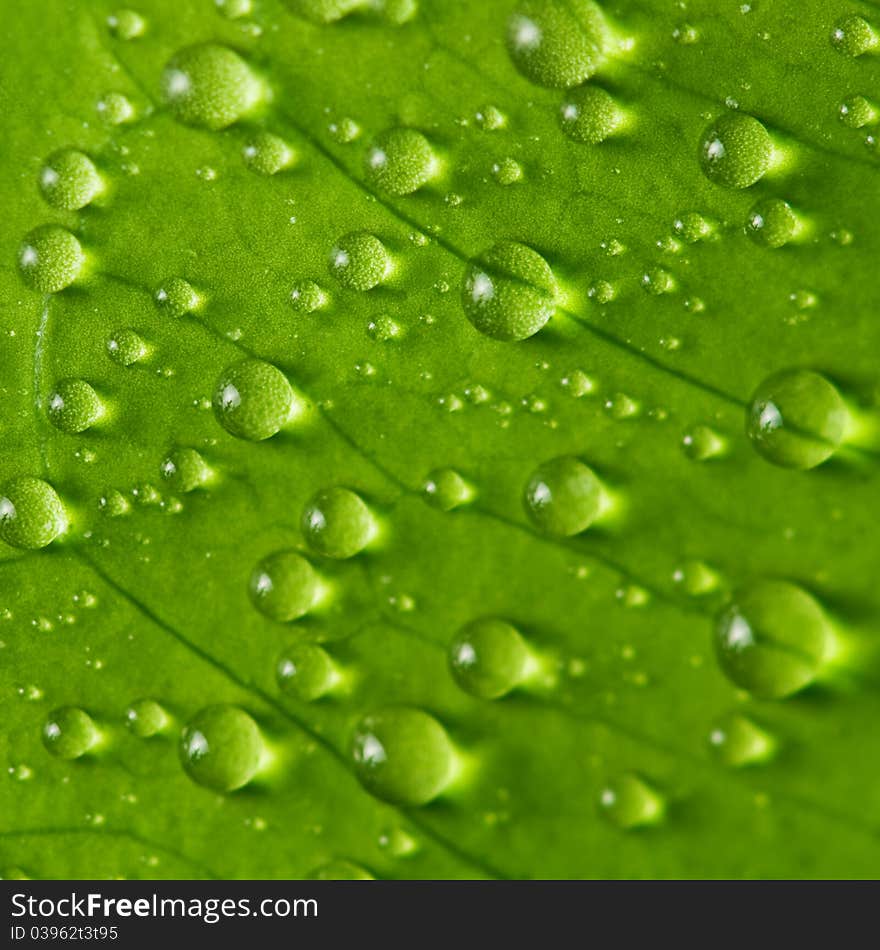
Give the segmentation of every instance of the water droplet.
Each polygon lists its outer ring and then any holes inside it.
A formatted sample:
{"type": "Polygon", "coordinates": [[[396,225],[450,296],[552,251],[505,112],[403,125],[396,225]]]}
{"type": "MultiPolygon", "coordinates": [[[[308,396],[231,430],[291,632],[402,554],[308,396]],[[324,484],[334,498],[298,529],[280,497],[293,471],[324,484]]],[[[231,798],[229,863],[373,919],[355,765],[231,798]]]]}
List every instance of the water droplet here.
{"type": "Polygon", "coordinates": [[[721,669],[734,684],[758,697],[770,699],[789,696],[813,682],[832,649],[833,635],[829,621],[817,601],[803,589],[789,582],[778,580],[760,580],[740,590],[735,596],[733,602],[719,617],[714,634],[716,653],[721,669]]]}
{"type": "Polygon", "coordinates": [[[397,827],[382,833],[378,840],[379,847],[396,858],[404,858],[409,857],[418,851],[418,841],[404,829],[397,827]]]}
{"type": "Polygon", "coordinates": [[[537,333],[553,315],[556,303],[557,283],[550,267],[539,254],[527,246],[514,242],[503,242],[496,245],[466,269],[462,290],[462,302],[466,317],[479,332],[495,339],[508,341],[525,339],[537,333]]]}
{"type": "Polygon", "coordinates": [[[328,301],[327,293],[315,282],[310,280],[306,280],[298,283],[292,288],[290,296],[291,303],[295,310],[305,313],[313,313],[325,307],[328,301]]]}
{"type": "Polygon", "coordinates": [[[91,385],[82,379],[67,379],[59,382],[47,399],[47,414],[50,421],[60,431],[71,434],[83,432],[96,423],[105,412],[100,399],[91,385]]]}
{"type": "Polygon", "coordinates": [[[584,85],[569,92],[560,108],[560,116],[562,131],[573,141],[586,144],[597,144],[605,140],[621,128],[625,120],[624,113],[606,90],[598,86],[584,85]]]}
{"type": "Polygon", "coordinates": [[[857,95],[846,98],[839,106],[838,114],[842,123],[851,128],[857,129],[876,122],[878,118],[877,110],[864,96],[857,95]]]}
{"type": "Polygon", "coordinates": [[[719,720],[709,734],[709,744],[721,763],[730,767],[739,767],[767,762],[773,755],[776,748],[776,742],[770,734],[749,719],[739,714],[730,714],[719,720]]]}
{"type": "Polygon", "coordinates": [[[339,144],[347,144],[357,139],[361,133],[361,129],[358,123],[350,117],[345,117],[333,122],[328,126],[328,130],[332,138],[339,144]]]}
{"type": "Polygon", "coordinates": [[[46,293],[58,292],[70,286],[79,276],[85,261],[85,256],[79,241],[70,231],[56,225],[44,225],[30,232],[20,246],[18,258],[19,267],[24,280],[31,288],[46,293]]]}
{"type": "Polygon", "coordinates": [[[247,167],[256,173],[267,176],[272,176],[290,166],[294,160],[294,153],[284,140],[273,134],[261,130],[250,138],[242,150],[242,156],[247,167]]]}
{"type": "Polygon", "coordinates": [[[667,271],[661,268],[653,268],[643,274],[640,281],[642,287],[647,293],[657,296],[670,293],[674,291],[676,286],[673,276],[667,271]]]}
{"type": "Polygon", "coordinates": [[[626,830],[655,825],[662,820],[665,810],[665,802],[661,795],[641,778],[633,773],[625,773],[608,783],[602,790],[599,797],[599,805],[602,812],[615,826],[626,830]]]}
{"type": "Polygon", "coordinates": [[[773,154],[773,144],[764,126],[754,117],[739,112],[725,113],[708,126],[701,137],[698,156],[702,170],[710,181],[729,188],[745,188],[752,185],[764,176],[770,168],[773,154]]]}
{"type": "Polygon", "coordinates": [[[389,314],[379,314],[368,323],[367,330],[370,337],[379,342],[385,343],[394,341],[400,337],[402,332],[399,324],[389,314]]]}
{"type": "Polygon", "coordinates": [[[604,409],[612,418],[618,421],[623,421],[636,418],[641,413],[641,405],[631,397],[624,393],[615,393],[604,402],[604,409]]]}
{"type": "Polygon", "coordinates": [[[492,169],[493,176],[498,183],[504,186],[508,186],[514,184],[523,178],[523,168],[516,160],[510,157],[506,157],[493,164],[492,169]]]}
{"type": "Polygon", "coordinates": [[[686,562],[673,572],[672,578],[675,583],[681,586],[686,593],[691,596],[703,596],[717,589],[720,583],[719,574],[708,565],[698,560],[692,560],[686,562]]]}
{"type": "Polygon", "coordinates": [[[367,179],[373,186],[394,196],[403,196],[413,193],[430,181],[437,173],[439,163],[431,145],[422,133],[410,128],[397,128],[381,133],[366,154],[365,165],[367,179]]]}
{"type": "Polygon", "coordinates": [[[849,420],[849,414],[839,392],[827,379],[815,372],[804,370],[786,370],[773,375],[763,382],[754,393],[747,416],[747,433],[758,452],[770,462],[787,468],[810,469],[827,460],[842,442],[849,420]]]}
{"type": "Polygon", "coordinates": [[[610,302],[615,298],[616,294],[615,288],[610,282],[603,280],[598,280],[590,286],[587,293],[589,298],[600,304],[606,304],[610,302]]]}
{"type": "Polygon", "coordinates": [[[672,225],[674,233],[688,244],[694,244],[711,236],[713,229],[709,221],[697,212],[684,212],[675,218],[672,225]]]}
{"type": "Polygon", "coordinates": [[[220,376],[215,387],[212,402],[216,418],[226,431],[237,438],[252,441],[262,441],[275,435],[289,422],[297,401],[286,377],[277,367],[257,359],[245,359],[230,366],[220,376]]]}
{"type": "Polygon", "coordinates": [[[224,129],[252,112],[262,98],[263,90],[260,82],[245,61],[231,49],[213,44],[201,44],[184,48],[172,57],[165,69],[162,78],[163,95],[173,114],[181,122],[214,130],[224,129]]]}
{"type": "Polygon", "coordinates": [[[180,758],[185,771],[198,784],[217,791],[227,792],[236,790],[250,782],[260,767],[264,752],[263,742],[257,725],[250,715],[237,706],[221,704],[209,706],[198,712],[182,731],[180,743],[180,758]]]}
{"type": "Polygon", "coordinates": [[[108,517],[119,517],[127,514],[130,510],[130,505],[127,499],[117,490],[112,489],[107,491],[99,497],[98,504],[99,510],[108,517]]]}
{"type": "Polygon", "coordinates": [[[517,630],[504,620],[492,618],[480,618],[466,625],[453,639],[449,648],[449,664],[454,679],[463,690],[477,697],[485,699],[496,699],[508,693],[523,681],[527,674],[530,663],[530,655],[525,642],[517,630]]]}
{"type": "Polygon", "coordinates": [[[708,426],[700,424],[694,426],[687,430],[682,439],[682,449],[687,456],[696,461],[703,461],[724,456],[727,444],[725,439],[708,426]]]}
{"type": "Polygon", "coordinates": [[[107,354],[112,361],[122,366],[131,366],[144,358],[149,353],[149,347],[135,330],[127,328],[122,328],[113,332],[106,344],[107,354]]]}
{"type": "Polygon", "coordinates": [[[323,865],[316,869],[309,875],[310,879],[321,881],[339,881],[374,880],[373,875],[360,866],[352,862],[343,860],[334,860],[323,865]]]}
{"type": "Polygon", "coordinates": [[[43,742],[48,751],[58,758],[69,760],[80,758],[92,749],[100,739],[99,733],[91,717],[83,710],[77,707],[65,706],[52,711],[49,715],[43,727],[42,734],[43,742]]]}
{"type": "Polygon", "coordinates": [[[466,504],[473,499],[475,493],[473,489],[458,472],[449,468],[433,470],[424,483],[423,488],[426,499],[435,507],[447,512],[466,504]]]}
{"type": "Polygon", "coordinates": [[[503,112],[496,106],[491,104],[488,104],[481,107],[475,114],[475,120],[480,129],[487,131],[497,131],[504,128],[507,124],[507,119],[503,112]]]}
{"type": "Polygon", "coordinates": [[[157,306],[164,312],[175,318],[179,318],[197,310],[200,302],[199,296],[193,287],[185,279],[178,277],[172,277],[165,281],[156,291],[154,295],[154,300],[157,306]]]}
{"type": "Polygon", "coordinates": [[[118,38],[127,41],[135,39],[143,35],[147,25],[143,17],[135,11],[128,9],[123,9],[109,15],[106,22],[111,33],[118,38]]]}
{"type": "Polygon", "coordinates": [[[847,56],[854,57],[860,56],[875,49],[878,44],[878,37],[872,26],[862,16],[851,14],[840,20],[833,29],[830,36],[832,46],[841,53],[847,56]]]}
{"type": "Polygon", "coordinates": [[[302,532],[310,548],[317,553],[332,558],[343,559],[352,557],[364,549],[376,534],[377,526],[366,504],[356,493],[344,487],[332,487],[316,494],[305,506],[301,519],[302,532]]]}
{"type": "Polygon", "coordinates": [[[39,174],[39,186],[44,199],[53,207],[64,210],[78,210],[88,205],[103,190],[103,183],[95,165],[87,155],[77,149],[63,149],[52,154],[43,165],[39,174]]]}
{"type": "Polygon", "coordinates": [[[192,491],[205,483],[210,478],[211,470],[202,457],[196,450],[188,447],[180,447],[172,450],[162,461],[160,465],[160,474],[173,491],[185,493],[192,491]]]}
{"type": "Polygon", "coordinates": [[[312,702],[327,694],[337,682],[339,677],[332,659],[322,647],[309,643],[299,643],[288,648],[279,660],[276,670],[277,680],[281,690],[305,702],[312,702]]]}
{"type": "Polygon", "coordinates": [[[575,398],[581,398],[595,391],[596,385],[594,381],[581,370],[575,370],[560,379],[560,386],[571,396],[575,398]]]}
{"type": "Polygon", "coordinates": [[[602,513],[604,505],[604,495],[601,483],[593,470],[578,459],[570,456],[562,456],[544,463],[533,473],[526,487],[524,500],[527,515],[540,530],[550,535],[563,536],[573,536],[587,529],[602,513]]]}
{"type": "Polygon", "coordinates": [[[249,585],[250,596],[257,609],[271,619],[281,622],[287,622],[298,619],[310,611],[319,599],[320,591],[320,579],[311,564],[297,552],[292,550],[282,550],[269,555],[258,564],[251,574],[249,585]]]}
{"type": "Polygon", "coordinates": [[[508,21],[507,40],[508,51],[515,65],[528,79],[540,85],[553,88],[568,88],[579,85],[592,76],[602,64],[610,43],[610,34],[601,10],[592,0],[522,0],[508,21]]]}
{"type": "Polygon", "coordinates": [[[764,246],[774,248],[782,247],[796,237],[801,227],[797,216],[788,203],[778,198],[766,198],[758,202],[750,211],[746,228],[748,234],[757,243],[764,246]]]}
{"type": "Polygon", "coordinates": [[[158,703],[151,699],[141,699],[130,704],[125,714],[125,721],[132,734],[139,738],[148,738],[159,734],[169,724],[169,718],[166,712],[158,703]]]}
{"type": "Polygon", "coordinates": [[[135,117],[136,111],[134,106],[128,97],[121,93],[115,92],[107,92],[96,102],[96,110],[101,120],[110,126],[118,126],[130,121],[135,117]]]}
{"type": "Polygon", "coordinates": [[[214,0],[216,6],[219,12],[227,18],[232,20],[242,18],[251,14],[253,5],[251,0],[214,0]]]}
{"type": "Polygon", "coordinates": [[[377,237],[364,231],[350,233],[339,239],[331,251],[330,260],[331,271],[344,286],[352,290],[367,291],[379,285],[391,272],[392,262],[385,247],[377,237]]]}
{"type": "Polygon", "coordinates": [[[422,710],[406,707],[391,707],[366,716],[356,730],[352,747],[355,772],[363,786],[376,797],[394,804],[406,806],[423,805],[440,795],[448,786],[455,772],[456,756],[446,731],[434,718],[422,710]]]}
{"type": "Polygon", "coordinates": [[[37,549],[45,547],[67,529],[67,516],[61,500],[52,486],[40,479],[23,475],[7,484],[0,495],[0,538],[7,544],[20,549],[37,549]]]}

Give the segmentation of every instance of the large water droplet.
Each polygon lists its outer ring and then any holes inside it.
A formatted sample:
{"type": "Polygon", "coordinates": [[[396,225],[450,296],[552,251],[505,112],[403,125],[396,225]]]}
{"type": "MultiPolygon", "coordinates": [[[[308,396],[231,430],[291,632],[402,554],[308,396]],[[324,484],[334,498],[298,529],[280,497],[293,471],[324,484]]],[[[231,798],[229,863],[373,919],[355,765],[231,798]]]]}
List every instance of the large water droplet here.
{"type": "Polygon", "coordinates": [[[842,442],[849,420],[849,413],[838,391],[827,379],[815,372],[804,370],[786,370],[773,375],[763,382],[754,393],[747,415],[747,433],[756,449],[770,462],[787,468],[810,469],[827,460],[842,442]]]}
{"type": "Polygon", "coordinates": [[[77,707],[66,706],[57,709],[50,713],[43,727],[42,734],[43,742],[48,751],[59,758],[70,760],[80,758],[96,745],[100,737],[96,726],[91,717],[83,710],[77,707]]]}
{"type": "Polygon", "coordinates": [[[456,756],[448,735],[438,721],[422,710],[408,707],[391,707],[366,716],[360,723],[354,737],[352,749],[355,771],[363,786],[378,798],[398,805],[413,806],[426,804],[444,791],[452,780],[455,770],[456,756]]]}
{"type": "Polygon", "coordinates": [[[640,777],[632,773],[626,773],[609,782],[600,792],[599,805],[603,814],[617,827],[628,830],[657,824],[663,819],[665,804],[663,797],[640,777]]]}
{"type": "Polygon", "coordinates": [[[574,141],[587,144],[598,144],[614,134],[624,123],[624,113],[609,93],[600,87],[591,85],[584,85],[573,90],[567,95],[560,109],[560,119],[563,132],[574,141]]]}
{"type": "Polygon", "coordinates": [[[467,268],[462,289],[462,302],[466,317],[478,331],[492,338],[507,341],[526,339],[539,331],[555,313],[557,284],[550,266],[538,253],[523,244],[507,241],[495,245],[467,268]]]}
{"type": "Polygon", "coordinates": [[[778,580],[760,580],[740,590],[729,607],[719,616],[714,633],[715,648],[722,670],[735,685],[761,698],[782,698],[797,692],[813,682],[832,649],[834,639],[831,626],[822,608],[810,594],[790,582],[778,580]]]}
{"type": "Polygon", "coordinates": [[[185,123],[214,130],[226,128],[251,112],[261,99],[263,90],[260,82],[245,61],[231,49],[213,44],[201,44],[183,48],[168,62],[162,77],[162,93],[175,117],[185,123]]]}
{"type": "Polygon", "coordinates": [[[492,618],[480,618],[466,625],[452,640],[449,650],[450,669],[458,685],[468,693],[483,699],[496,699],[508,693],[523,681],[529,669],[530,654],[525,642],[517,630],[504,620],[492,618]]]}
{"type": "Polygon", "coordinates": [[[542,531],[550,535],[563,536],[575,535],[587,529],[603,511],[604,495],[601,483],[593,470],[575,457],[562,456],[544,463],[533,473],[526,486],[524,500],[526,512],[532,522],[542,531]]]}
{"type": "Polygon", "coordinates": [[[166,712],[158,703],[151,699],[139,699],[130,704],[125,713],[126,723],[132,734],[140,738],[150,738],[160,733],[169,724],[169,718],[166,712]]]}
{"type": "Polygon", "coordinates": [[[540,85],[553,88],[569,88],[580,84],[594,74],[603,62],[610,43],[610,33],[600,7],[591,0],[522,0],[508,21],[507,44],[510,55],[515,65],[527,78],[540,85]]]}
{"type": "Polygon", "coordinates": [[[61,500],[51,485],[36,477],[22,476],[7,484],[0,495],[0,537],[6,543],[14,547],[24,549],[37,549],[45,547],[67,529],[67,516],[61,500]]]}
{"type": "Polygon", "coordinates": [[[320,492],[311,499],[303,510],[301,521],[303,535],[312,550],[325,556],[340,559],[350,558],[364,549],[376,533],[376,524],[367,506],[357,494],[346,488],[334,487],[320,492]]]}
{"type": "Polygon", "coordinates": [[[250,578],[249,589],[253,603],[267,617],[282,622],[292,621],[306,614],[317,602],[320,591],[320,580],[310,563],[294,550],[284,550],[269,555],[256,566],[250,578]]]}
{"type": "Polygon", "coordinates": [[[880,41],[877,34],[871,25],[862,17],[856,14],[850,14],[839,21],[832,30],[830,37],[832,46],[846,56],[855,57],[862,55],[875,49],[880,41]]]}
{"type": "Polygon", "coordinates": [[[82,379],[67,379],[59,382],[47,399],[47,415],[52,424],[61,431],[71,434],[83,432],[96,423],[103,415],[104,409],[99,397],[91,385],[82,379]]]}
{"type": "Polygon", "coordinates": [[[30,232],[20,246],[18,256],[19,269],[25,282],[32,288],[45,293],[54,293],[69,287],[79,276],[85,261],[85,256],[79,241],[72,233],[61,227],[53,225],[44,225],[30,232]]]}
{"type": "Polygon", "coordinates": [[[773,144],[764,126],[754,117],[737,112],[723,114],[707,127],[700,139],[698,156],[702,170],[709,180],[729,188],[746,188],[761,179],[770,168],[773,154],[773,144]]]}
{"type": "Polygon", "coordinates": [[[311,702],[327,694],[338,681],[338,675],[331,657],[321,646],[309,643],[300,643],[288,648],[279,660],[276,670],[278,684],[282,691],[292,695],[305,702],[311,702]]]}
{"type": "Polygon", "coordinates": [[[221,375],[216,384],[212,402],[215,416],[226,431],[237,438],[252,441],[261,441],[276,435],[290,420],[296,401],[293,391],[286,377],[277,367],[257,359],[245,359],[227,368],[221,375]]]}
{"type": "Polygon", "coordinates": [[[107,25],[110,31],[118,38],[127,41],[135,39],[143,35],[147,27],[145,19],[138,12],[128,9],[122,9],[107,16],[107,25]]]}
{"type": "Polygon", "coordinates": [[[73,149],[64,149],[51,154],[41,169],[39,175],[39,185],[44,198],[53,207],[65,210],[78,210],[88,205],[102,190],[102,181],[97,169],[91,159],[79,150],[73,149]]]}
{"type": "Polygon", "coordinates": [[[367,178],[374,186],[392,195],[401,196],[415,192],[434,177],[438,168],[438,160],[429,142],[422,133],[410,128],[395,128],[387,131],[378,136],[366,155],[365,164],[367,178]]]}
{"type": "Polygon", "coordinates": [[[765,762],[771,758],[776,748],[776,743],[772,736],[749,719],[739,714],[730,714],[719,720],[709,734],[709,743],[716,756],[723,764],[732,767],[740,767],[765,762]]]}
{"type": "Polygon", "coordinates": [[[354,290],[367,291],[379,285],[390,274],[392,266],[391,258],[380,240],[368,232],[361,231],[347,234],[338,240],[330,255],[330,270],[344,286],[354,290]]]}
{"type": "Polygon", "coordinates": [[[264,751],[262,739],[257,725],[250,715],[236,706],[223,704],[209,706],[198,712],[182,731],[180,745],[180,758],[185,771],[197,783],[213,790],[226,792],[238,789],[250,782],[260,767],[264,751]]]}

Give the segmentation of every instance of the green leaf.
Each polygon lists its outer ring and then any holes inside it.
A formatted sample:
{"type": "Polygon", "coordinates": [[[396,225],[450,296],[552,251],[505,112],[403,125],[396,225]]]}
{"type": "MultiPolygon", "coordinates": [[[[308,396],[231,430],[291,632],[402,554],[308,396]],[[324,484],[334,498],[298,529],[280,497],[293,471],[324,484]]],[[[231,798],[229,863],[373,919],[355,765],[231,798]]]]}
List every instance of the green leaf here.
{"type": "Polygon", "coordinates": [[[136,8],[43,0],[19,5],[4,18],[0,80],[3,123],[0,474],[0,874],[39,877],[875,877],[880,810],[876,766],[880,418],[876,321],[878,5],[797,0],[592,3],[588,0],[288,0],[138,0],[136,8]]]}

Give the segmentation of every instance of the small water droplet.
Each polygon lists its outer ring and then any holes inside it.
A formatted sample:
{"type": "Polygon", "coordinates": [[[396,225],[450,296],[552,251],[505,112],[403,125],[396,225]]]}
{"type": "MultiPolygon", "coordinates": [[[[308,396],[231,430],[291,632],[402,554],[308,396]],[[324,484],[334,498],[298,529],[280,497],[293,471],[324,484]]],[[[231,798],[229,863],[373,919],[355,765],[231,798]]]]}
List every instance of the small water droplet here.
{"type": "Polygon", "coordinates": [[[748,235],[757,243],[766,247],[777,248],[784,246],[796,237],[801,229],[800,221],[790,205],[780,198],[765,198],[758,202],[751,210],[748,217],[746,228],[748,235]]]}
{"type": "Polygon", "coordinates": [[[698,424],[688,429],[682,438],[682,448],[686,456],[696,461],[704,461],[721,457],[725,454],[727,446],[727,440],[707,425],[698,424]]]}
{"type": "Polygon", "coordinates": [[[673,220],[672,227],[675,234],[688,244],[693,244],[710,237],[713,232],[712,224],[699,213],[691,211],[680,214],[673,220]]]}
{"type": "Polygon", "coordinates": [[[180,447],[172,450],[160,463],[160,473],[163,479],[173,491],[185,493],[190,492],[204,484],[211,477],[211,470],[200,454],[194,449],[187,447],[180,447]]]}
{"type": "Polygon", "coordinates": [[[66,379],[60,381],[47,398],[47,414],[50,421],[60,431],[70,434],[80,433],[88,429],[101,419],[104,414],[104,407],[98,395],[90,384],[80,379],[66,379]]]}
{"type": "Polygon", "coordinates": [[[497,162],[492,165],[492,175],[498,183],[504,186],[508,186],[514,184],[522,179],[524,174],[523,169],[519,162],[511,157],[506,157],[497,162]]]}
{"type": "Polygon", "coordinates": [[[387,250],[379,239],[367,231],[348,233],[337,241],[330,254],[330,269],[343,286],[353,290],[366,291],[378,286],[390,275],[393,265],[387,250]]]}
{"type": "Polygon", "coordinates": [[[745,716],[738,714],[729,714],[718,721],[709,734],[709,742],[713,752],[724,765],[735,768],[763,763],[771,759],[776,749],[776,742],[770,734],[745,716]]]}
{"type": "Polygon", "coordinates": [[[106,346],[107,354],[112,361],[122,366],[130,366],[144,359],[149,354],[149,347],[145,341],[135,330],[128,328],[122,328],[117,330],[108,338],[106,346]]]}
{"type": "Polygon", "coordinates": [[[159,309],[173,317],[178,318],[196,311],[200,303],[199,295],[187,281],[179,277],[171,277],[160,286],[154,294],[154,301],[159,309]]]}
{"type": "Polygon", "coordinates": [[[250,137],[242,150],[242,156],[247,167],[256,173],[267,176],[272,176],[291,166],[294,160],[294,153],[290,146],[280,137],[265,131],[260,131],[250,137]]]}
{"type": "Polygon", "coordinates": [[[171,721],[167,714],[160,704],[151,699],[139,699],[130,704],[126,710],[125,719],[127,725],[132,734],[139,738],[150,738],[162,732],[171,721]]]}
{"type": "Polygon", "coordinates": [[[868,99],[860,95],[855,95],[849,97],[841,102],[838,110],[838,114],[841,122],[850,128],[857,129],[875,123],[878,118],[878,112],[868,99]]]}
{"type": "Polygon", "coordinates": [[[625,124],[625,114],[609,93],[603,88],[587,84],[570,91],[560,107],[560,121],[563,132],[574,141],[586,144],[598,144],[611,136],[625,124]]]}
{"type": "Polygon", "coordinates": [[[87,155],[77,149],[63,149],[54,153],[46,160],[39,173],[39,184],[42,195],[50,206],[63,210],[79,210],[90,204],[103,190],[103,182],[94,163],[87,155]]]}
{"type": "Polygon", "coordinates": [[[665,811],[665,802],[662,796],[644,780],[634,773],[625,773],[612,780],[601,790],[599,798],[599,807],[604,816],[619,828],[627,830],[655,825],[663,819],[665,811]]]}
{"type": "Polygon", "coordinates": [[[136,111],[134,105],[126,95],[118,92],[109,92],[100,97],[96,104],[96,110],[100,119],[107,124],[113,126],[121,125],[131,121],[136,117],[136,111]]]}
{"type": "Polygon", "coordinates": [[[433,505],[443,511],[449,511],[466,504],[474,498],[475,494],[473,489],[458,472],[449,468],[433,470],[424,483],[423,491],[427,500],[433,505]]]}
{"type": "Polygon", "coordinates": [[[108,28],[113,35],[122,40],[129,41],[140,37],[145,33],[147,26],[145,19],[138,12],[128,9],[122,9],[109,15],[106,20],[108,28]]]}
{"type": "Polygon", "coordinates": [[[304,313],[313,313],[325,307],[328,302],[328,295],[317,283],[311,280],[307,280],[297,283],[292,289],[290,295],[291,303],[295,310],[304,313]]]}
{"type": "Polygon", "coordinates": [[[875,50],[880,39],[871,25],[862,17],[856,14],[851,14],[838,21],[830,35],[830,40],[833,47],[845,56],[856,57],[875,50]]]}

